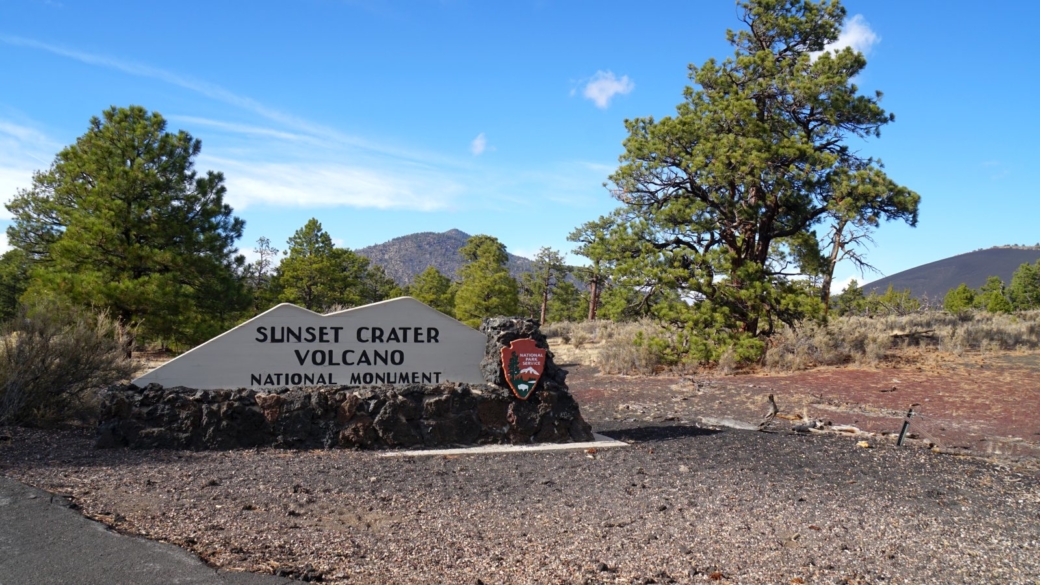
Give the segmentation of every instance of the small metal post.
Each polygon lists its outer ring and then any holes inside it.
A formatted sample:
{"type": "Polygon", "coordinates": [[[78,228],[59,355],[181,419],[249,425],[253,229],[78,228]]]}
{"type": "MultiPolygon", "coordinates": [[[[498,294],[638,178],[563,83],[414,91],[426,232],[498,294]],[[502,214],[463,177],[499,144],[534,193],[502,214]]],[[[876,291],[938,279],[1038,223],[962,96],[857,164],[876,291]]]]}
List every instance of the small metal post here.
{"type": "Polygon", "coordinates": [[[912,404],[909,409],[907,413],[897,440],[897,447],[902,447],[908,428],[910,424],[910,418],[914,416],[914,412],[913,408],[917,404],[912,404]]]}

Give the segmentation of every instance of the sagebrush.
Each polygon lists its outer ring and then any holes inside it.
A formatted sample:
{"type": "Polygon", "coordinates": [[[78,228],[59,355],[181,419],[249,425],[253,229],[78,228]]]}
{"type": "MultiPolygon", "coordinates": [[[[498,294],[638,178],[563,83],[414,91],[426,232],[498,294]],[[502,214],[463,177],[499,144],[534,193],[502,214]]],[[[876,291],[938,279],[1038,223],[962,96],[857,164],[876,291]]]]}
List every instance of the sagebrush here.
{"type": "Polygon", "coordinates": [[[814,366],[847,364],[874,365],[881,361],[890,348],[914,345],[960,354],[965,351],[1004,351],[1040,349],[1040,311],[1027,311],[1010,314],[970,311],[953,314],[941,311],[925,311],[905,315],[868,318],[849,316],[831,320],[826,326],[810,321],[786,327],[771,338],[765,357],[765,366],[781,370],[799,370],[814,366]]]}
{"type": "MultiPolygon", "coordinates": [[[[786,371],[801,370],[817,366],[854,365],[874,366],[883,361],[892,349],[914,345],[929,349],[959,354],[968,351],[1008,351],[1040,349],[1040,311],[1026,311],[1008,314],[972,310],[955,314],[934,310],[924,310],[907,314],[869,317],[847,316],[832,318],[825,324],[811,319],[784,327],[765,340],[765,352],[755,363],[772,369],[786,371]]],[[[732,351],[723,351],[715,362],[683,359],[681,337],[660,324],[645,318],[636,322],[616,323],[607,321],[567,322],[546,324],[542,332],[579,348],[593,344],[598,348],[592,363],[606,373],[616,374],[645,375],[667,371],[675,372],[691,367],[714,366],[719,373],[728,374],[745,368],[748,362],[732,351]]]]}
{"type": "Polygon", "coordinates": [[[134,365],[126,356],[125,341],[114,321],[107,316],[47,303],[29,307],[20,307],[14,317],[0,326],[0,424],[18,424],[41,425],[65,420],[71,417],[89,417],[94,390],[128,378],[133,374],[134,365]]]}
{"type": "Polygon", "coordinates": [[[559,322],[546,324],[542,329],[543,334],[552,337],[559,337],[566,343],[578,348],[593,344],[598,348],[592,365],[599,367],[605,374],[650,375],[678,366],[673,349],[677,342],[676,334],[650,319],[642,319],[637,321],[623,322],[600,320],[577,322],[559,322]]]}

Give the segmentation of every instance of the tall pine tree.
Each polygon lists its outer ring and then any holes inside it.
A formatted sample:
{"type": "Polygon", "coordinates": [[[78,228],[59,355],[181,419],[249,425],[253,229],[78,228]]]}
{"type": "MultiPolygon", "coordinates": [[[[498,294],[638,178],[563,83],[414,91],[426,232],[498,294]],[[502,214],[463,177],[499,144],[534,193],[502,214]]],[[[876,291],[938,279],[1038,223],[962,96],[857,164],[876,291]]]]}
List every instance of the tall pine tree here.
{"type": "Polygon", "coordinates": [[[20,191],[7,206],[14,219],[7,231],[10,244],[26,253],[34,265],[29,295],[58,296],[78,305],[107,309],[124,327],[136,328],[148,337],[192,343],[233,322],[250,301],[238,273],[245,262],[235,247],[245,224],[224,201],[224,178],[220,172],[195,173],[194,162],[202,143],[184,131],[167,132],[164,118],[137,105],[126,108],[112,107],[91,120],[87,132],[58,154],[49,170],[35,172],[30,189],[20,191]]]}
{"type": "Polygon", "coordinates": [[[505,246],[492,236],[477,235],[471,237],[459,251],[465,262],[459,270],[461,282],[455,297],[455,306],[456,318],[473,327],[478,327],[483,318],[494,316],[514,316],[518,310],[518,289],[516,281],[509,273],[506,267],[508,257],[505,246]]]}

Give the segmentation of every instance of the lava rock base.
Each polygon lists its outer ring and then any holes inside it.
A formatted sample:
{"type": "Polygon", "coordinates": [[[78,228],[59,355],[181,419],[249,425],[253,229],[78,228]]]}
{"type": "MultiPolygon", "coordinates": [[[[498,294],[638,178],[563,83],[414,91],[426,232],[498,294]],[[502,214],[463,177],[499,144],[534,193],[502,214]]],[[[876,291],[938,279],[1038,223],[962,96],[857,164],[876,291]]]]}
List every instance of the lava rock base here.
{"type": "Polygon", "coordinates": [[[517,338],[533,338],[540,347],[549,349],[536,324],[530,319],[497,318],[485,320],[482,329],[488,336],[487,355],[481,365],[487,385],[446,383],[437,385],[284,387],[272,390],[237,389],[202,390],[180,387],[165,388],[154,383],[142,389],[131,384],[113,387],[103,393],[96,446],[102,448],[231,449],[261,447],[304,448],[415,448],[497,443],[518,444],[593,440],[592,432],[565,384],[566,371],[554,365],[550,351],[538,387],[528,400],[518,400],[506,386],[499,357],[501,349],[517,338]]]}

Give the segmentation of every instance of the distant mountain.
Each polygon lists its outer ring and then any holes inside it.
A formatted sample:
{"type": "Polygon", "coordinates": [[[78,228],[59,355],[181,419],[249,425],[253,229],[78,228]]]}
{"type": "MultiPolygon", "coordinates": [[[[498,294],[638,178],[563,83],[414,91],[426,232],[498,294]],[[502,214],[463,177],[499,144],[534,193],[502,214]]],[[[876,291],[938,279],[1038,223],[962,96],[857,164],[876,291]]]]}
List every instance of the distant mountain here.
{"type": "Polygon", "coordinates": [[[921,298],[925,296],[932,300],[941,301],[947,292],[963,283],[974,290],[983,285],[989,276],[999,276],[1005,284],[1010,283],[1012,275],[1023,263],[1035,263],[1040,257],[1040,247],[1007,246],[978,250],[929,263],[871,282],[863,287],[865,294],[875,291],[879,294],[883,294],[891,284],[895,290],[909,289],[914,297],[921,298]]]}
{"type": "MultiPolygon", "coordinates": [[[[388,275],[402,286],[411,284],[415,277],[432,265],[451,279],[457,279],[457,269],[463,265],[459,250],[471,236],[455,228],[444,233],[422,232],[399,237],[384,243],[355,250],[357,254],[367,257],[372,263],[382,266],[388,275]]],[[[533,260],[509,254],[508,268],[514,277],[533,269],[533,260]]]]}

